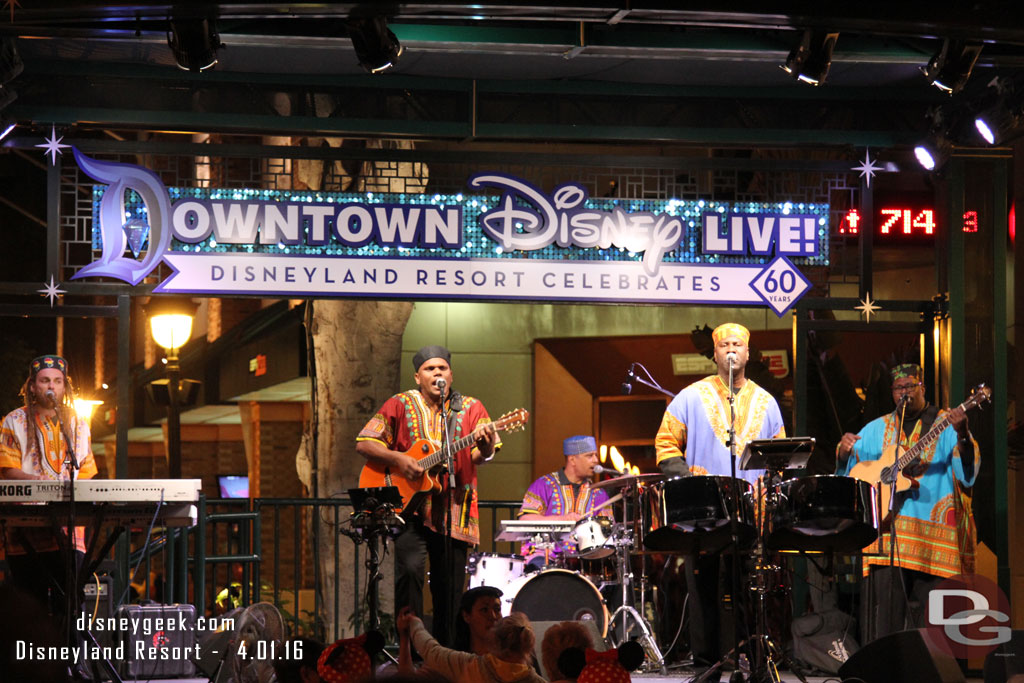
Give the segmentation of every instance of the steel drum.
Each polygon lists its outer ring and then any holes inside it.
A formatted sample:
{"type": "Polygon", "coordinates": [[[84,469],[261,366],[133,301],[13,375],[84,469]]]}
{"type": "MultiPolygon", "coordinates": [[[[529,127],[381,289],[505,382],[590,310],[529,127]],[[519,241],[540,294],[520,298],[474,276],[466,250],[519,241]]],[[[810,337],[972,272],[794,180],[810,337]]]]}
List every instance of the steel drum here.
{"type": "Polygon", "coordinates": [[[876,490],[867,482],[849,477],[830,475],[817,475],[786,480],[776,485],[769,493],[769,509],[775,507],[768,520],[766,531],[766,542],[769,547],[778,550],[856,552],[871,544],[878,538],[879,518],[876,490]]]}
{"type": "Polygon", "coordinates": [[[734,489],[739,494],[738,535],[741,546],[750,546],[756,537],[753,486],[745,480],[724,476],[707,475],[672,478],[650,487],[644,506],[644,532],[643,545],[650,551],[680,553],[717,552],[731,543],[730,523],[734,489]]]}

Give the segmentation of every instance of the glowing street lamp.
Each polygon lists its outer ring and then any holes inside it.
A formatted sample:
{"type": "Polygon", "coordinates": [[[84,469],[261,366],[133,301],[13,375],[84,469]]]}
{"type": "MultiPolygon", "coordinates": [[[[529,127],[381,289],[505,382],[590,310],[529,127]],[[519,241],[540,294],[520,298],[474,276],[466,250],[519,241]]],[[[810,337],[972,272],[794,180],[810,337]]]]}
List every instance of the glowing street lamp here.
{"type": "MultiPolygon", "coordinates": [[[[170,478],[181,478],[181,469],[180,416],[182,389],[181,373],[177,351],[190,339],[193,319],[198,306],[190,298],[153,296],[145,307],[154,341],[167,351],[166,362],[166,397],[168,409],[168,473],[170,478]]],[[[157,387],[150,385],[154,397],[158,392],[157,387]]],[[[163,403],[162,397],[159,403],[163,403]]]]}

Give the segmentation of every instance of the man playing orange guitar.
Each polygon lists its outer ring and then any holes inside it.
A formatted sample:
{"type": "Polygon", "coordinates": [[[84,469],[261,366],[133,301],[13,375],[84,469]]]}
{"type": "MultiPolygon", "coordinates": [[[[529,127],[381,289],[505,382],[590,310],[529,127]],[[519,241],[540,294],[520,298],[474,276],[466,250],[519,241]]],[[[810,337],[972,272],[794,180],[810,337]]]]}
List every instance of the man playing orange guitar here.
{"type": "Polygon", "coordinates": [[[450,442],[475,434],[474,445],[454,453],[455,488],[451,496],[451,572],[445,566],[444,548],[447,524],[445,506],[448,496],[448,476],[439,477],[444,489],[427,496],[411,516],[405,512],[406,528],[395,540],[395,607],[411,606],[418,614],[423,615],[423,589],[427,556],[431,564],[430,587],[434,609],[433,633],[440,643],[448,645],[449,631],[464,584],[467,549],[479,543],[479,520],[477,494],[477,466],[491,458],[501,442],[494,429],[478,429],[492,421],[480,400],[452,392],[453,380],[450,351],[442,346],[426,346],[413,356],[414,379],[418,388],[395,395],[387,400],[356,437],[356,449],[363,457],[386,466],[392,475],[414,480],[425,473],[418,460],[405,452],[418,440],[427,439],[441,444],[444,438],[441,379],[445,388],[445,402],[452,410],[448,421],[450,442]]]}
{"type": "MultiPolygon", "coordinates": [[[[857,434],[845,433],[837,448],[838,474],[849,475],[857,465],[880,460],[897,442],[898,423],[903,412],[903,432],[899,439],[901,453],[912,447],[936,424],[948,419],[949,426],[936,434],[937,438],[923,450],[921,456],[902,471],[919,484],[894,500],[896,546],[893,565],[901,570],[903,577],[883,571],[890,563],[891,533],[883,534],[882,555],[863,557],[867,581],[861,597],[868,611],[863,624],[868,641],[898,630],[923,627],[928,591],[946,577],[974,572],[974,532],[969,500],[963,491],[973,485],[980,463],[977,445],[971,437],[966,414],[961,406],[947,412],[927,403],[925,396],[921,367],[914,364],[902,364],[892,369],[892,394],[898,410],[871,421],[857,434]]],[[[886,509],[878,512],[883,518],[890,512],[886,509]]]]}

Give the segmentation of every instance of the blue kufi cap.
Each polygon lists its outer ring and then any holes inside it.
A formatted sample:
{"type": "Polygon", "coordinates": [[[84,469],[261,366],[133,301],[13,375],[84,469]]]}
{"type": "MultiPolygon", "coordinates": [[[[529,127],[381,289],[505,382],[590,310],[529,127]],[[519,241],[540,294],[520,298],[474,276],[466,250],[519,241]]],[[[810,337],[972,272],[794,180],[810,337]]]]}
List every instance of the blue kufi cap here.
{"type": "Polygon", "coordinates": [[[593,436],[579,435],[566,438],[563,442],[563,454],[567,457],[571,455],[578,455],[597,451],[596,441],[593,436]]]}

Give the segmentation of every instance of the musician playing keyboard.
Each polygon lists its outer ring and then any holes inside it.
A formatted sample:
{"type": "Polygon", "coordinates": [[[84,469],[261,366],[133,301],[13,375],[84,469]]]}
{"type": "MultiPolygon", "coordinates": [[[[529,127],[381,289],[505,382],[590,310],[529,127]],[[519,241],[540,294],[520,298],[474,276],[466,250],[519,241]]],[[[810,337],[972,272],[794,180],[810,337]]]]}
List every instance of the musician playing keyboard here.
{"type": "MultiPolygon", "coordinates": [[[[477,467],[491,458],[501,442],[495,431],[477,428],[492,422],[488,412],[479,400],[469,396],[459,396],[452,391],[453,377],[450,351],[442,346],[426,346],[413,356],[414,379],[418,388],[395,395],[386,401],[358,435],[355,448],[363,457],[385,464],[393,475],[413,479],[424,473],[418,461],[405,452],[420,438],[441,442],[443,420],[439,379],[452,397],[446,401],[451,407],[450,432],[451,442],[478,432],[473,447],[465,448],[454,455],[455,490],[450,500],[453,572],[444,568],[445,505],[448,495],[446,490],[427,496],[422,506],[411,516],[405,515],[407,527],[396,539],[395,607],[410,606],[419,615],[423,615],[423,587],[427,556],[431,564],[430,585],[434,608],[433,633],[441,644],[450,645],[449,633],[463,588],[468,547],[479,544],[479,520],[477,490],[477,467]]],[[[443,476],[443,485],[447,488],[448,476],[443,476]]]]}
{"type": "MultiPolygon", "coordinates": [[[[563,453],[566,465],[562,469],[543,476],[532,483],[525,493],[517,518],[525,520],[538,519],[555,519],[577,521],[592,514],[595,508],[609,499],[605,489],[592,489],[590,485],[598,459],[597,445],[593,436],[580,435],[567,438],[563,441],[563,453]]],[[[559,557],[577,550],[571,538],[561,539],[554,547],[542,548],[525,541],[521,547],[521,553],[532,567],[537,568],[556,563],[559,557]]],[[[600,514],[611,516],[611,508],[604,508],[600,514]]]]}
{"type": "MultiPolygon", "coordinates": [[[[898,409],[869,422],[858,434],[845,433],[837,447],[838,474],[850,475],[857,464],[881,460],[899,442],[902,452],[914,446],[938,422],[948,416],[949,424],[922,453],[918,460],[909,464],[902,472],[919,484],[896,499],[896,549],[892,559],[902,576],[886,571],[890,558],[890,533],[883,533],[882,553],[863,557],[863,569],[868,582],[861,594],[867,595],[868,613],[863,621],[873,639],[895,631],[926,626],[923,615],[928,593],[945,577],[973,573],[975,556],[973,519],[967,489],[973,486],[980,464],[979,449],[970,434],[967,415],[961,406],[948,411],[929,404],[925,397],[922,368],[915,364],[901,364],[892,369],[892,395],[898,409]],[[900,414],[904,412],[902,434],[897,436],[900,414]]],[[[890,512],[886,508],[879,513],[884,519],[890,512]]]]}
{"type": "MultiPolygon", "coordinates": [[[[0,427],[0,478],[14,481],[89,479],[98,473],[92,450],[89,424],[78,417],[73,407],[73,389],[65,358],[47,354],[31,361],[28,378],[20,391],[25,404],[5,416],[0,427]],[[79,467],[69,472],[64,464],[69,445],[79,467]]],[[[5,524],[4,538],[6,557],[14,585],[36,599],[54,615],[62,615],[65,610],[64,588],[66,572],[66,554],[61,549],[67,547],[67,539],[57,537],[53,530],[43,527],[12,527],[5,524]]],[[[76,527],[74,549],[80,558],[85,549],[84,528],[76,527]]]]}

